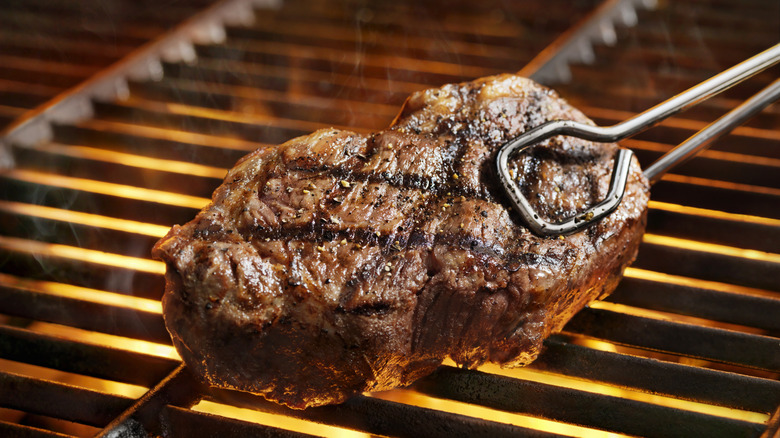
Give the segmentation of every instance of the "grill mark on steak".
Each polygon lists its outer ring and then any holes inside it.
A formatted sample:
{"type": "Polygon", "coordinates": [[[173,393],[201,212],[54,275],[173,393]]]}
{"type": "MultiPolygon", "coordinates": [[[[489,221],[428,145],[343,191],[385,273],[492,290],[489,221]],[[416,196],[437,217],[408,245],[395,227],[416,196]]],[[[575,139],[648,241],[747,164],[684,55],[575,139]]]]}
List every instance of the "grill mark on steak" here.
{"type": "MultiPolygon", "coordinates": [[[[437,193],[436,195],[427,197],[422,197],[420,202],[416,206],[409,215],[403,226],[401,237],[393,236],[382,236],[381,233],[375,233],[378,243],[382,244],[383,248],[383,254],[388,255],[389,250],[400,252],[406,248],[410,247],[410,243],[415,243],[420,246],[427,245],[431,246],[445,242],[451,246],[457,243],[453,238],[453,242],[446,241],[455,236],[430,234],[426,236],[424,231],[419,228],[421,224],[425,224],[430,222],[424,219],[428,216],[432,205],[437,205],[440,201],[440,197],[437,193]],[[398,238],[390,246],[389,241],[393,238],[398,238]]],[[[488,253],[486,244],[478,245],[471,241],[470,247],[473,251],[480,245],[483,253],[488,253]]],[[[345,294],[347,300],[351,300],[355,292],[354,289],[345,294]]],[[[377,274],[375,270],[370,270],[376,275],[382,275],[381,271],[377,274]]],[[[495,254],[498,251],[491,249],[491,253],[495,254]]],[[[426,284],[430,278],[430,274],[425,280],[426,284]]],[[[386,266],[385,270],[390,270],[386,266]]]]}
{"type": "MultiPolygon", "coordinates": [[[[481,238],[473,234],[474,230],[488,227],[495,219],[487,217],[488,211],[495,212],[504,211],[504,206],[476,196],[468,197],[447,192],[438,191],[421,203],[410,207],[411,214],[406,215],[399,228],[392,227],[393,232],[380,232],[377,228],[357,227],[344,228],[330,222],[320,210],[308,210],[310,216],[297,225],[282,225],[277,228],[258,227],[252,230],[240,230],[244,238],[284,240],[298,239],[319,242],[345,239],[351,242],[363,245],[377,245],[385,248],[384,253],[389,253],[397,240],[399,249],[407,245],[431,247],[435,244],[442,243],[458,248],[469,249],[478,253],[502,258],[504,264],[510,264],[512,259],[517,256],[508,241],[513,236],[505,237],[499,241],[481,238]],[[422,230],[417,228],[419,224],[431,224],[422,218],[430,213],[432,205],[434,210],[450,210],[441,216],[441,221],[435,229],[422,230]],[[472,223],[460,216],[464,212],[472,210],[481,212],[472,216],[476,223],[472,223]],[[453,229],[464,228],[463,232],[447,231],[453,229]],[[446,230],[442,229],[443,223],[450,223],[446,230]],[[483,206],[479,207],[478,202],[485,202],[483,206]]],[[[320,200],[314,199],[318,205],[325,204],[340,192],[334,191],[320,200]]],[[[354,186],[349,190],[364,190],[366,186],[354,186]]],[[[335,179],[328,187],[336,187],[335,179]]],[[[308,187],[306,180],[301,180],[304,187],[308,187]]],[[[351,183],[363,183],[354,178],[351,183]]],[[[399,191],[398,197],[402,197],[407,195],[399,191]]],[[[418,191],[409,187],[408,191],[418,191]]]]}
{"type": "Polygon", "coordinates": [[[336,308],[336,311],[342,313],[347,313],[355,315],[367,316],[382,315],[389,313],[392,309],[391,304],[386,302],[378,302],[376,303],[369,303],[347,310],[340,306],[336,308]]]}
{"type": "MultiPolygon", "coordinates": [[[[381,183],[412,190],[421,190],[436,196],[440,196],[450,193],[455,197],[465,196],[467,198],[487,201],[499,204],[497,197],[492,192],[478,191],[452,183],[445,184],[437,183],[435,178],[429,178],[416,174],[391,174],[385,173],[371,174],[340,168],[323,166],[314,168],[300,169],[289,169],[313,175],[329,176],[339,181],[343,180],[349,183],[362,182],[381,183]]],[[[268,174],[268,180],[283,177],[287,172],[273,172],[268,174]]]]}
{"type": "MultiPolygon", "coordinates": [[[[432,193],[413,188],[400,187],[389,182],[386,185],[398,188],[397,192],[389,194],[396,199],[407,199],[412,203],[406,207],[406,214],[400,209],[398,213],[404,220],[392,226],[382,229],[378,227],[362,230],[353,226],[353,231],[333,226],[327,226],[331,220],[325,217],[321,207],[339,198],[338,204],[347,201],[348,197],[354,197],[356,201],[346,203],[354,208],[355,202],[362,203],[370,189],[380,186],[368,184],[353,176],[349,181],[350,188],[339,188],[335,177],[328,181],[318,174],[315,185],[309,179],[297,178],[298,185],[290,192],[295,196],[301,191],[306,202],[310,201],[310,205],[303,205],[303,202],[290,202],[287,209],[288,218],[281,218],[282,226],[270,228],[263,226],[251,230],[251,234],[260,238],[287,239],[294,238],[314,240],[331,240],[336,237],[331,233],[340,233],[341,238],[358,239],[363,244],[393,245],[397,240],[401,246],[409,239],[416,224],[429,222],[421,219],[428,214],[431,205],[435,205],[436,209],[457,211],[461,206],[481,201],[487,203],[484,208],[503,212],[503,206],[489,201],[445,191],[449,186],[432,193]],[[302,205],[306,210],[306,217],[295,213],[302,205]],[[285,224],[293,224],[286,229],[285,224]],[[376,238],[372,238],[371,233],[376,234],[376,238]]],[[[497,248],[503,242],[490,242],[474,236],[460,239],[469,241],[469,247],[482,249],[486,253],[490,247],[497,248]]],[[[442,222],[456,223],[464,223],[454,218],[447,211],[442,222]]],[[[346,220],[336,211],[331,210],[331,218],[338,218],[337,224],[346,220]]],[[[385,200],[381,197],[372,203],[374,207],[379,207],[385,200]]],[[[417,241],[431,242],[432,239],[416,237],[417,241]]],[[[487,220],[485,216],[479,216],[478,220],[483,222],[487,220]]],[[[471,231],[473,227],[464,225],[467,231],[471,231]]],[[[279,189],[270,189],[278,195],[279,189]]],[[[278,178],[272,175],[269,181],[278,178]]],[[[462,214],[455,211],[454,216],[462,214]]],[[[249,235],[245,229],[242,234],[249,235]]],[[[267,182],[264,187],[268,187],[270,182],[267,182]]]]}
{"type": "Polygon", "coordinates": [[[466,233],[443,233],[437,234],[420,231],[414,231],[400,240],[393,240],[393,236],[384,235],[378,237],[372,230],[364,228],[354,229],[340,229],[326,225],[320,225],[313,228],[304,227],[292,228],[286,228],[269,232],[255,233],[246,237],[248,241],[262,242],[299,240],[317,243],[347,241],[345,245],[352,247],[356,245],[363,247],[374,246],[379,247],[383,254],[390,254],[410,248],[431,248],[436,245],[443,245],[459,249],[469,250],[475,253],[500,259],[507,266],[513,265],[515,259],[524,257],[522,252],[508,253],[496,243],[490,243],[466,233]]]}
{"type": "MultiPolygon", "coordinates": [[[[316,182],[317,190],[313,189],[305,179],[301,179],[299,186],[292,189],[295,196],[300,191],[304,192],[303,199],[311,205],[305,205],[302,201],[285,203],[285,209],[280,209],[280,223],[276,226],[257,225],[249,229],[240,230],[245,237],[251,235],[262,238],[287,239],[292,238],[319,238],[322,231],[326,240],[331,240],[327,233],[342,230],[337,227],[327,226],[335,217],[338,224],[344,221],[335,210],[331,209],[328,217],[322,208],[330,203],[340,204],[346,201],[348,196],[353,196],[360,203],[366,194],[354,194],[349,191],[365,191],[373,186],[358,179],[349,180],[350,187],[347,191],[339,189],[336,180],[326,181],[320,178],[316,182]],[[301,208],[306,208],[305,215],[299,212],[301,208]],[[317,193],[324,194],[317,197],[317,193]],[[300,187],[311,187],[306,189],[300,187]]],[[[399,226],[382,229],[375,227],[362,231],[356,228],[354,235],[348,233],[346,237],[354,238],[363,235],[363,243],[376,243],[384,245],[388,242],[408,240],[411,233],[407,232],[419,223],[425,223],[424,216],[428,214],[431,206],[444,211],[442,223],[449,220],[457,225],[460,221],[450,216],[461,216],[471,206],[481,214],[475,218],[480,222],[489,222],[487,211],[505,211],[503,206],[491,200],[457,191],[446,191],[448,187],[433,191],[424,191],[419,189],[396,186],[389,183],[386,185],[402,189],[393,194],[394,199],[406,199],[412,203],[406,207],[407,213],[398,212],[403,219],[399,226]],[[366,234],[379,232],[377,239],[369,238],[366,234]],[[479,203],[485,204],[480,208],[479,203]]],[[[382,199],[372,203],[374,207],[380,206],[382,199]]],[[[471,231],[472,227],[465,226],[467,231],[471,231]]],[[[354,202],[347,205],[354,206],[354,202]]]]}
{"type": "MultiPolygon", "coordinates": [[[[490,175],[478,190],[464,186],[452,180],[446,183],[441,182],[442,178],[410,173],[372,172],[354,163],[342,167],[326,166],[297,166],[289,167],[284,171],[268,173],[269,179],[278,178],[290,171],[299,171],[315,175],[328,176],[351,183],[363,181],[387,184],[400,188],[424,190],[437,197],[449,192],[456,197],[464,196],[470,198],[488,201],[498,204],[503,196],[494,194],[502,193],[493,176],[492,160],[487,160],[483,173],[490,175]]],[[[530,162],[523,171],[512,167],[517,176],[518,184],[522,187],[526,187],[524,176],[534,177],[535,166],[544,161],[555,161],[563,165],[578,164],[587,164],[602,158],[598,151],[581,148],[566,149],[566,151],[551,146],[555,144],[559,146],[564,142],[559,136],[518,154],[530,158],[530,162]]],[[[453,140],[444,141],[458,145],[456,155],[441,164],[448,170],[440,173],[456,174],[462,167],[462,160],[468,146],[457,137],[453,140]]],[[[552,220],[566,220],[569,216],[552,213],[552,220]]],[[[365,160],[369,160],[379,154],[379,149],[373,149],[365,160]]],[[[592,175],[585,173],[585,177],[590,180],[592,175]]],[[[565,213],[572,214],[569,209],[565,213]]],[[[594,186],[592,182],[588,186],[594,186]]],[[[590,205],[582,208],[587,209],[590,205]]]]}
{"type": "MultiPolygon", "coordinates": [[[[471,193],[472,196],[483,196],[482,194],[457,184],[457,181],[445,181],[443,175],[427,176],[416,173],[391,172],[387,171],[376,172],[354,163],[338,167],[329,165],[289,166],[283,169],[266,173],[268,179],[279,178],[291,171],[308,173],[313,175],[330,176],[336,179],[352,182],[365,181],[390,184],[394,186],[415,189],[429,190],[437,193],[449,191],[464,195],[471,193]]],[[[455,167],[450,160],[442,162],[451,172],[442,171],[441,174],[453,175],[455,167]]],[[[371,157],[375,156],[380,151],[373,151],[371,157]]],[[[308,162],[312,162],[309,158],[308,162]]]]}

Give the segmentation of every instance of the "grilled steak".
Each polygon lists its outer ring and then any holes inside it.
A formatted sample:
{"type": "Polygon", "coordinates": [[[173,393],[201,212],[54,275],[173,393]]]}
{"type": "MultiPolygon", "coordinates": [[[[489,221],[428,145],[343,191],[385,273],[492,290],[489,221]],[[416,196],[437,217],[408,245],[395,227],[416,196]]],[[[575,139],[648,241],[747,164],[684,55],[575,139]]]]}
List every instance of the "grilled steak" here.
{"type": "MultiPolygon", "coordinates": [[[[625,196],[619,208],[597,224],[565,238],[541,238],[526,229],[503,195],[493,170],[495,152],[506,140],[552,119],[589,120],[550,90],[521,77],[501,75],[412,94],[390,129],[368,136],[335,129],[321,130],[276,147],[259,149],[240,160],[213,195],[212,203],[185,226],[176,226],[154,247],[153,256],[167,263],[164,317],[176,348],[188,366],[212,385],[254,392],[295,408],[339,402],[354,394],[406,385],[431,372],[447,357],[473,368],[487,361],[514,367],[529,363],[539,354],[544,337],[561,328],[585,304],[610,293],[635,255],[644,229],[649,186],[634,160],[625,196]]],[[[557,136],[519,155],[509,163],[532,206],[548,220],[561,221],[602,200],[608,188],[616,146],[557,136]]]]}

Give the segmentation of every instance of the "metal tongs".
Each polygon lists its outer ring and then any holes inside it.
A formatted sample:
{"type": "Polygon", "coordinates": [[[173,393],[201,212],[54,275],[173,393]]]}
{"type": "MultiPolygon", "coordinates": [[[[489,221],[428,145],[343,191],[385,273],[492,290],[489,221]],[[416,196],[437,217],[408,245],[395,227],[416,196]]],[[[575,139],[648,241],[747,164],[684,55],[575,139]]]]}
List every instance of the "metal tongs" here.
{"type": "MultiPolygon", "coordinates": [[[[496,163],[500,181],[513,206],[533,232],[542,236],[551,236],[571,234],[592,224],[611,213],[621,202],[627,183],[633,152],[627,149],[619,149],[616,155],[608,194],[603,201],[570,219],[557,223],[547,222],[534,211],[509,172],[508,161],[512,156],[555,135],[566,135],[599,142],[613,142],[625,139],[649,128],[671,116],[711,97],[780,62],[780,43],[753,57],[623,122],[607,127],[594,126],[566,120],[551,121],[530,130],[505,143],[498,152],[496,163]]],[[[740,125],[780,97],[780,78],[767,87],[683,142],[644,170],[644,174],[652,184],[660,180],[664,173],[706,148],[716,139],[740,125]]]]}

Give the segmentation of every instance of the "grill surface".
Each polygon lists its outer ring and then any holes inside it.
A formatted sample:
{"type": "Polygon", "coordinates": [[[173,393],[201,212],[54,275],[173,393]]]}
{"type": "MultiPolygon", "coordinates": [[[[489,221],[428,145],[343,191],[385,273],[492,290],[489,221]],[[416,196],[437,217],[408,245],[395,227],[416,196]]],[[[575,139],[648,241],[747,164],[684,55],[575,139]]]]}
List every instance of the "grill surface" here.
{"type": "Polygon", "coordinates": [[[211,0],[178,1],[174,0],[148,1],[114,0],[107,2],[92,0],[75,2],[58,0],[9,0],[3,2],[0,17],[0,115],[0,130],[23,115],[26,111],[45,103],[57,95],[78,84],[131,52],[139,46],[161,35],[170,27],[204,7],[211,0]]]}
{"type": "MultiPolygon", "coordinates": [[[[654,186],[648,230],[637,261],[612,297],[580,312],[561,333],[550,338],[540,359],[524,370],[503,370],[488,365],[475,372],[447,366],[409,388],[357,397],[344,404],[295,412],[247,394],[203,388],[179,364],[163,325],[159,304],[164,266],[148,259],[151,246],[173,224],[191,219],[235,160],[259,146],[279,143],[322,127],[338,126],[366,132],[386,126],[410,91],[521,68],[598,6],[597,1],[451,2],[306,2],[299,0],[256,10],[254,25],[227,27],[223,44],[195,44],[196,63],[164,62],[161,81],[130,81],[127,97],[92,102],[93,116],[78,121],[53,123],[51,140],[10,145],[15,164],[0,175],[0,436],[54,436],[146,431],[171,436],[264,434],[271,436],[335,435],[362,432],[375,435],[486,436],[618,435],[659,436],[777,436],[780,404],[780,111],[777,104],[654,186]]],[[[780,3],[772,1],[681,0],[640,11],[636,27],[618,26],[616,46],[595,46],[593,65],[571,65],[572,82],[552,86],[602,125],[622,120],[775,43],[780,38],[780,3]]],[[[0,23],[0,123],[9,123],[128,53],[202,7],[208,2],[38,1],[4,2],[0,23]]],[[[779,75],[777,67],[720,97],[627,142],[645,165],[779,75]]],[[[630,10],[623,11],[624,22],[633,22],[630,10]]]]}

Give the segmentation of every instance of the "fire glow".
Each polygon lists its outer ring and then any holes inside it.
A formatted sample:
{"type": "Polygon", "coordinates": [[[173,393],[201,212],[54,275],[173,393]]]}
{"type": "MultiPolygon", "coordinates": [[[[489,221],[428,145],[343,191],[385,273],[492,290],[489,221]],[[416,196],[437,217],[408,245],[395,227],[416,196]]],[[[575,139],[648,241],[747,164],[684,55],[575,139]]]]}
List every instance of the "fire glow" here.
{"type": "Polygon", "coordinates": [[[14,169],[4,173],[7,177],[22,181],[76,190],[137,200],[149,201],[177,206],[199,209],[208,204],[210,199],[165,191],[148,189],[140,187],[105,182],[96,180],[72,177],[27,170],[14,169]]]}
{"type": "Polygon", "coordinates": [[[92,227],[122,231],[154,237],[161,237],[165,235],[170,227],[119,218],[117,218],[71,210],[55,208],[46,206],[5,201],[0,201],[0,211],[44,219],[60,221],[76,224],[84,225],[92,227]]]}
{"type": "Polygon", "coordinates": [[[117,152],[92,147],[72,145],[65,145],[54,143],[31,146],[35,150],[78,158],[120,164],[127,166],[151,170],[162,169],[169,172],[212,178],[222,179],[228,169],[191,163],[182,161],[154,158],[141,155],[117,152]]]}

